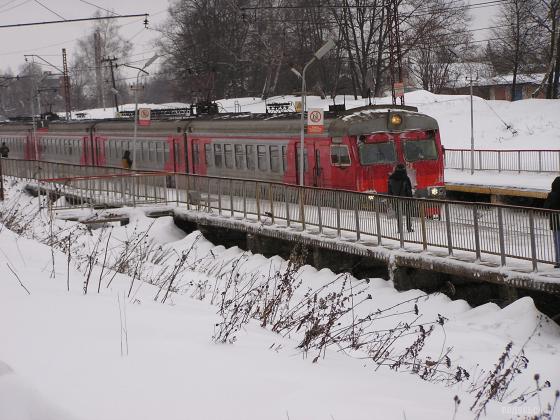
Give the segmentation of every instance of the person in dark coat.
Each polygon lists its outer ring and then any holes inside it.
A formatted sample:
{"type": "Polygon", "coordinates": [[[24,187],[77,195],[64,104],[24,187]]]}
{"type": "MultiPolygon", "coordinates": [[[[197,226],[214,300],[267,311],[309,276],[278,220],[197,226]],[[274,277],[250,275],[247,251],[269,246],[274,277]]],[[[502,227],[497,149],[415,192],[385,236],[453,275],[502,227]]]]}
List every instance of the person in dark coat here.
{"type": "Polygon", "coordinates": [[[130,152],[129,150],[125,150],[122,159],[122,167],[126,169],[131,169],[132,167],[132,160],[130,156],[130,152]]]}
{"type": "MultiPolygon", "coordinates": [[[[412,187],[410,179],[407,174],[406,168],[404,164],[398,163],[393,173],[389,176],[388,183],[388,194],[391,195],[401,197],[412,197],[412,187]]],[[[400,200],[396,208],[398,226],[400,232],[401,224],[401,218],[403,211],[403,205],[406,218],[406,226],[408,232],[413,232],[411,225],[411,219],[408,207],[413,203],[404,203],[405,200],[400,200]]]]}
{"type": "Polygon", "coordinates": [[[9,149],[5,142],[4,141],[0,147],[0,157],[4,158],[8,158],[9,153],[9,149]]]}
{"type": "MultiPolygon", "coordinates": [[[[555,268],[560,268],[560,213],[551,213],[549,217],[550,229],[552,230],[555,248],[555,268]]],[[[554,179],[551,186],[551,190],[546,199],[544,204],[544,208],[554,210],[560,210],[560,176],[554,179]]]]}

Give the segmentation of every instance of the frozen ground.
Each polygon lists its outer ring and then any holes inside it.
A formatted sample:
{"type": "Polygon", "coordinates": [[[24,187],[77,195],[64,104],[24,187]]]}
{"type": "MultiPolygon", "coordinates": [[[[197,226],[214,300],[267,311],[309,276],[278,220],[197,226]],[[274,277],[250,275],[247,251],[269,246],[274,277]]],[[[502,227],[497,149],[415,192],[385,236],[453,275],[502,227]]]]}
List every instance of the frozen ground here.
{"type": "MultiPolygon", "coordinates": [[[[234,248],[215,246],[195,232],[187,236],[173,225],[171,218],[147,219],[139,209],[127,227],[114,226],[91,230],[72,222],[49,221],[45,211],[38,212],[38,202],[22,193],[17,183],[8,189],[8,200],[0,210],[0,420],[43,419],[289,419],[473,419],[475,414],[469,409],[488,372],[492,369],[509,341],[514,342],[508,363],[532,334],[524,349],[529,366],[516,376],[501,401],[490,401],[483,417],[497,419],[541,412],[560,386],[560,328],[541,315],[527,297],[503,309],[491,303],[472,309],[463,301],[451,301],[442,294],[425,295],[419,291],[397,292],[390,281],[375,279],[366,282],[303,265],[292,277],[293,296],[276,309],[282,314],[315,294],[327,300],[338,293],[351,297],[353,310],[337,320],[337,325],[345,325],[370,314],[374,319],[363,332],[380,339],[382,332],[409,325],[411,333],[420,322],[437,327],[414,358],[427,366],[448,352],[450,369],[441,364],[440,372],[424,380],[403,365],[393,369],[376,363],[365,349],[339,351],[344,341],[320,351],[318,363],[311,363],[318,351],[298,349],[306,327],[279,335],[251,319],[221,345],[213,341],[224,324],[224,299],[239,299],[239,291],[288,271],[287,263],[278,257],[269,259],[234,248]],[[456,383],[444,372],[455,374],[458,365],[467,370],[471,377],[456,383]],[[540,373],[539,384],[552,383],[536,397],[526,394],[535,387],[534,373],[540,373]],[[181,267],[171,289],[167,283],[176,267],[181,267]],[[128,266],[119,265],[121,255],[128,255],[128,266]],[[507,403],[524,394],[526,402],[507,403]],[[455,413],[454,395],[461,400],[455,413]],[[161,297],[169,287],[171,293],[166,300],[161,297]],[[84,295],[84,286],[89,277],[88,292],[84,295]]],[[[414,339],[397,340],[391,350],[393,358],[404,353],[414,339]]]]}

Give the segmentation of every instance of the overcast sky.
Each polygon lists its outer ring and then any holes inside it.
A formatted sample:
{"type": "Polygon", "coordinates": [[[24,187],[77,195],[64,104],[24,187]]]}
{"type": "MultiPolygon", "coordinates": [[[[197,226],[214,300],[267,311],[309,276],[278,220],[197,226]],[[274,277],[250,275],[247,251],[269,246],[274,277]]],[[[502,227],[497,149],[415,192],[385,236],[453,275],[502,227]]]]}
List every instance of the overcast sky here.
{"type": "MultiPolygon", "coordinates": [[[[91,17],[98,9],[92,5],[111,10],[121,15],[149,13],[150,27],[156,27],[164,22],[167,16],[169,0],[0,0],[0,25],[4,25],[55,20],[83,18],[91,17]]],[[[24,61],[24,54],[37,54],[58,67],[62,67],[61,49],[66,48],[70,64],[75,50],[75,40],[91,33],[93,22],[81,22],[11,28],[0,28],[0,71],[11,69],[15,75],[24,61]]],[[[153,40],[158,36],[158,32],[148,29],[144,29],[143,18],[118,19],[121,35],[132,42],[134,47],[130,61],[148,60],[154,53],[153,40]]],[[[473,10],[475,19],[472,23],[473,29],[491,26],[490,20],[496,9],[495,6],[473,10]]],[[[487,33],[478,31],[473,33],[478,40],[487,37],[487,33]]],[[[474,0],[470,3],[477,3],[481,0],[474,0]]],[[[50,70],[45,64],[44,70],[50,70]]]]}
{"type": "MultiPolygon", "coordinates": [[[[98,9],[90,4],[113,11],[121,15],[149,13],[149,23],[152,28],[163,23],[167,16],[168,0],[4,0],[0,0],[0,25],[47,21],[66,19],[90,18],[98,9]]],[[[34,54],[39,55],[56,66],[62,67],[62,48],[66,48],[69,62],[71,62],[76,40],[90,33],[95,22],[81,22],[10,28],[0,28],[0,71],[11,69],[15,75],[24,61],[24,54],[34,54]]],[[[158,36],[158,32],[144,28],[143,18],[118,19],[121,35],[132,42],[134,48],[131,54],[131,61],[149,59],[155,52],[153,40],[158,36]]],[[[50,70],[45,64],[44,71],[50,70]]]]}

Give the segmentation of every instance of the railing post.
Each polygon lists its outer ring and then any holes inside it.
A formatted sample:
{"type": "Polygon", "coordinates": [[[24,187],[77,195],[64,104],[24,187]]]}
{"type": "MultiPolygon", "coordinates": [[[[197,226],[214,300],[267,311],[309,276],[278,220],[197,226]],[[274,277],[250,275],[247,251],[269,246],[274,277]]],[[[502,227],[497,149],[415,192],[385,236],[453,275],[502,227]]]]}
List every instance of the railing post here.
{"type": "Polygon", "coordinates": [[[286,211],[286,219],[287,227],[290,227],[290,206],[288,198],[288,190],[285,184],[283,187],[284,191],[284,195],[286,211]]]}
{"type": "Polygon", "coordinates": [[[447,238],[447,242],[448,254],[451,255],[453,254],[453,247],[452,238],[451,223],[450,216],[449,203],[445,202],[447,203],[444,203],[445,217],[446,230],[447,238]]]}
{"type": "Polygon", "coordinates": [[[176,207],[180,206],[179,205],[179,190],[180,192],[179,185],[179,177],[177,173],[174,174],[175,183],[176,207]]]}
{"type": "Polygon", "coordinates": [[[233,193],[234,195],[233,188],[233,182],[231,178],[229,181],[230,199],[230,214],[233,219],[234,215],[234,204],[233,193]]]}
{"type": "Polygon", "coordinates": [[[426,228],[425,205],[426,205],[424,201],[419,201],[420,216],[421,228],[422,240],[423,250],[427,252],[427,233],[426,228]]]}
{"type": "MultiPolygon", "coordinates": [[[[354,213],[355,217],[356,235],[356,241],[360,241],[361,237],[360,229],[359,212],[358,207],[358,203],[354,202],[354,213]]],[[[359,195],[353,194],[352,197],[354,197],[354,201],[359,201],[358,199],[359,195]]]]}
{"type": "Polygon", "coordinates": [[[336,200],[335,198],[336,204],[336,215],[337,233],[337,237],[340,238],[341,236],[341,224],[340,205],[340,193],[338,192],[333,193],[335,194],[336,200]]]}
{"type": "Polygon", "coordinates": [[[475,245],[476,261],[480,261],[481,259],[480,240],[480,236],[478,218],[478,209],[477,204],[473,205],[473,221],[474,233],[475,245]]]}
{"type": "Polygon", "coordinates": [[[207,213],[210,213],[211,207],[210,209],[211,195],[211,178],[208,178],[207,189],[207,213]]]}
{"type": "Polygon", "coordinates": [[[530,235],[531,255],[532,267],[534,272],[538,271],[537,260],[536,242],[534,222],[534,214],[533,210],[529,210],[529,221],[530,235]]]}
{"type": "Polygon", "coordinates": [[[539,170],[537,171],[542,172],[542,153],[539,149],[538,154],[538,160],[539,170]]]}
{"type": "Polygon", "coordinates": [[[518,173],[522,172],[521,171],[521,151],[519,150],[517,151],[518,159],[518,173]]]}
{"type": "Polygon", "coordinates": [[[317,202],[318,220],[319,230],[319,234],[323,234],[322,212],[321,199],[322,195],[317,198],[317,202]]]}
{"type": "Polygon", "coordinates": [[[260,190],[259,183],[257,182],[255,182],[255,195],[256,203],[257,219],[260,223],[261,219],[260,198],[260,190]]]}
{"type": "Polygon", "coordinates": [[[464,171],[464,157],[463,150],[460,150],[461,166],[461,171],[464,171]]]}
{"type": "Polygon", "coordinates": [[[268,186],[268,191],[270,206],[270,211],[271,223],[274,224],[275,224],[274,208],[273,193],[272,192],[273,184],[269,183],[268,186]]]}
{"type": "Polygon", "coordinates": [[[222,202],[221,185],[221,178],[218,178],[218,215],[222,216],[222,202]]]}
{"type": "Polygon", "coordinates": [[[376,245],[380,246],[382,243],[381,227],[379,209],[380,204],[379,201],[379,196],[375,195],[373,200],[374,206],[376,225],[377,236],[378,244],[376,245]]]}
{"type": "Polygon", "coordinates": [[[404,248],[404,232],[402,220],[403,212],[404,214],[403,210],[406,210],[403,206],[404,203],[401,200],[401,198],[395,198],[396,205],[397,225],[398,226],[399,242],[400,248],[404,248]]]}
{"type": "Polygon", "coordinates": [[[186,194],[185,198],[187,209],[189,209],[189,203],[190,199],[189,195],[190,191],[190,175],[187,174],[186,177],[186,194]]]}
{"type": "Polygon", "coordinates": [[[302,231],[306,231],[305,216],[304,212],[305,210],[305,190],[302,186],[299,189],[299,194],[300,214],[300,220],[302,227],[302,231]]]}
{"type": "Polygon", "coordinates": [[[479,170],[482,170],[483,169],[482,158],[482,151],[480,150],[478,151],[479,163],[479,170]]]}
{"type": "Polygon", "coordinates": [[[502,165],[501,164],[501,152],[502,151],[498,150],[498,171],[501,172],[502,165]]]}
{"type": "Polygon", "coordinates": [[[242,181],[243,183],[243,189],[242,187],[243,193],[243,217],[246,221],[247,217],[247,198],[246,185],[246,181],[242,181]]]}
{"type": "Polygon", "coordinates": [[[505,247],[504,231],[503,220],[503,210],[502,206],[497,208],[498,214],[499,243],[500,249],[500,254],[501,266],[506,266],[505,247]]]}

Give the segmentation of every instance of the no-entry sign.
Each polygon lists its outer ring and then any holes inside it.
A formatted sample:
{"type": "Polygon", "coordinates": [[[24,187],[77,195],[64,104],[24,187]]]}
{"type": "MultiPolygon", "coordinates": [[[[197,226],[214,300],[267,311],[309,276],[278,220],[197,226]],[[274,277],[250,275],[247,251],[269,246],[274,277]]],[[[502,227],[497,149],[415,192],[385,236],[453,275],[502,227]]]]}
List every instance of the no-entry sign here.
{"type": "Polygon", "coordinates": [[[324,112],[322,108],[311,108],[308,112],[308,119],[307,124],[308,122],[307,133],[319,134],[324,132],[324,112]]]}
{"type": "Polygon", "coordinates": [[[150,108],[139,108],[138,111],[138,125],[143,126],[149,126],[151,121],[151,112],[150,108]]]}

